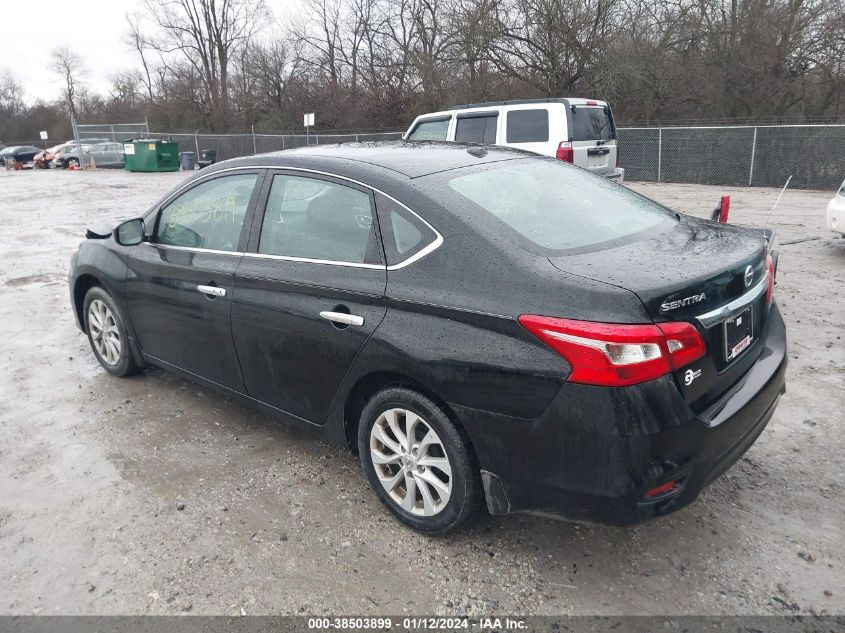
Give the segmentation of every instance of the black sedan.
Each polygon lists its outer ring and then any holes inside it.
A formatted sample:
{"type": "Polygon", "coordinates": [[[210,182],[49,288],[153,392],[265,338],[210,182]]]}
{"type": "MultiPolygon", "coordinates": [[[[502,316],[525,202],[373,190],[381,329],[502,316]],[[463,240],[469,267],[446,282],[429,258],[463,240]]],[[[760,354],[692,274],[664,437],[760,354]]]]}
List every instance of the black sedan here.
{"type": "Polygon", "coordinates": [[[14,169],[16,170],[28,168],[32,168],[35,155],[43,151],[41,148],[30,146],[15,146],[4,148],[0,154],[0,161],[5,165],[7,169],[14,169]]]}
{"type": "Polygon", "coordinates": [[[765,233],[683,216],[608,180],[556,160],[505,149],[434,144],[390,143],[311,148],[221,162],[189,179],[140,217],[108,230],[91,229],[73,258],[69,282],[74,313],[104,370],[122,377],[154,364],[257,406],[285,420],[322,429],[327,438],[357,452],[376,495],[399,519],[422,532],[444,532],[461,525],[483,502],[493,515],[519,511],[548,513],[579,521],[625,524],[670,512],[689,503],[748,449],[766,426],[784,389],[786,342],[784,323],[772,296],[776,258],[765,233]]]}

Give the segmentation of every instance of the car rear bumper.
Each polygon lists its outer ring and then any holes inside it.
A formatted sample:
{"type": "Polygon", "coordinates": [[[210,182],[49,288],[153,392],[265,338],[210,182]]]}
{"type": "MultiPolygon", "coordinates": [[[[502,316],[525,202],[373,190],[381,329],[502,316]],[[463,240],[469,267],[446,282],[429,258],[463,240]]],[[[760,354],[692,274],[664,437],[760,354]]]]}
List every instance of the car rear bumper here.
{"type": "Polygon", "coordinates": [[[613,180],[619,183],[624,183],[624,175],[625,171],[624,168],[615,168],[613,171],[603,175],[611,180],[613,180]]]}
{"type": "Polygon", "coordinates": [[[775,304],[766,327],[765,344],[755,364],[720,400],[698,414],[690,409],[670,375],[632,388],[604,388],[566,383],[542,417],[530,421],[464,409],[455,409],[477,450],[488,506],[491,513],[526,512],[555,516],[575,521],[619,525],[629,524],[674,511],[694,501],[702,489],[728,469],[749,449],[768,423],[785,388],[786,350],[785,325],[775,304]],[[646,499],[645,492],[668,482],[676,482],[671,490],[646,499]]]}

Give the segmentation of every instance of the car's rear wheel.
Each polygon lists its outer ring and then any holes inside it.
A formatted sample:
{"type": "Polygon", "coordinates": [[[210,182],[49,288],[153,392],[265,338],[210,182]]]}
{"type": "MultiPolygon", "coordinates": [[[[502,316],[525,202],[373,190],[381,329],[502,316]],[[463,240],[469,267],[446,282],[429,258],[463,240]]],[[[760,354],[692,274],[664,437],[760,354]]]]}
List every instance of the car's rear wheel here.
{"type": "Polygon", "coordinates": [[[137,373],[139,368],[131,352],[121,311],[110,295],[102,288],[94,286],[86,294],[83,309],[84,319],[90,345],[97,359],[103,368],[110,373],[122,377],[137,373]]]}
{"type": "Polygon", "coordinates": [[[423,533],[446,533],[459,527],[475,514],[481,497],[481,488],[477,468],[467,438],[443,410],[429,398],[413,390],[396,387],[379,392],[371,398],[362,412],[358,435],[359,454],[370,484],[383,504],[404,523],[423,533]]]}

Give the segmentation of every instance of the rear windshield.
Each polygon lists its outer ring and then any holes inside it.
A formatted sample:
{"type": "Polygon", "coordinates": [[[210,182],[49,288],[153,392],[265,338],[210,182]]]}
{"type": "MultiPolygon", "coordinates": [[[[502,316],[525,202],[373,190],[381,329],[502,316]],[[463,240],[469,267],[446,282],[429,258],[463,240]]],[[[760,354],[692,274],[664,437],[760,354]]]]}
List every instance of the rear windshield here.
{"type": "Polygon", "coordinates": [[[572,140],[577,141],[600,140],[611,140],[615,138],[611,115],[607,107],[603,107],[588,106],[590,107],[577,107],[569,110],[572,122],[572,140]]]}
{"type": "Polygon", "coordinates": [[[499,233],[510,230],[529,250],[551,255],[593,251],[626,243],[671,226],[678,219],[673,212],[627,188],[575,167],[554,160],[529,158],[475,166],[434,175],[421,179],[431,182],[430,192],[457,214],[467,214],[467,219],[474,218],[483,225],[491,226],[491,217],[505,225],[493,222],[493,230],[499,233]]]}

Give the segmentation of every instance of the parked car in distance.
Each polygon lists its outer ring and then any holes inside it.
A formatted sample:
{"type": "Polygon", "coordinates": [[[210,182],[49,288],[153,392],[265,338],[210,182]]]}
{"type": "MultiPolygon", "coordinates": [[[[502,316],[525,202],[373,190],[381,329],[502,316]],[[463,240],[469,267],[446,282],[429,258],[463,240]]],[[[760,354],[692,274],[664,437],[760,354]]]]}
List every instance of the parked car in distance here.
{"type": "Polygon", "coordinates": [[[199,157],[197,163],[200,169],[207,167],[213,164],[217,161],[217,149],[203,149],[199,157]]]}
{"type": "Polygon", "coordinates": [[[680,215],[628,189],[561,161],[510,149],[455,144],[394,142],[310,147],[225,161],[197,172],[141,216],[113,228],[90,229],[71,261],[69,283],[73,313],[104,370],[121,377],[157,365],[268,411],[281,419],[323,431],[328,439],[357,452],[374,493],[395,516],[413,528],[433,534],[453,530],[470,518],[483,500],[492,514],[522,511],[555,514],[572,520],[624,524],[672,512],[690,503],[749,448],[766,426],[784,389],[787,333],[773,294],[776,257],[764,232],[680,215]]]}
{"type": "Polygon", "coordinates": [[[57,153],[63,150],[74,146],[74,141],[67,141],[67,142],[48,148],[35,155],[34,160],[34,167],[39,168],[49,168],[57,153]]]}
{"type": "Polygon", "coordinates": [[[122,168],[124,164],[124,149],[122,143],[106,142],[101,142],[93,144],[83,144],[81,154],[75,146],[57,157],[58,166],[66,167],[72,165],[77,166],[90,164],[92,160],[97,167],[104,168],[122,168]]]}
{"type": "Polygon", "coordinates": [[[42,149],[34,146],[14,146],[5,148],[0,153],[0,159],[6,168],[16,170],[33,168],[33,162],[35,155],[42,151],[42,149]]]}
{"type": "Polygon", "coordinates": [[[407,130],[403,138],[410,141],[432,140],[465,142],[512,147],[560,159],[597,174],[622,182],[624,178],[624,169],[620,167],[615,125],[610,105],[603,101],[578,98],[550,98],[492,102],[458,106],[452,109],[418,116],[407,130]]]}
{"type": "Polygon", "coordinates": [[[843,182],[834,198],[829,201],[827,208],[827,225],[830,230],[845,236],[845,182],[843,182]]]}

